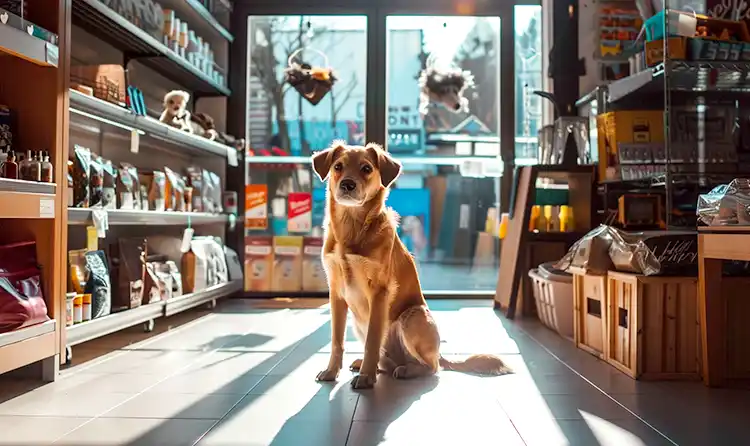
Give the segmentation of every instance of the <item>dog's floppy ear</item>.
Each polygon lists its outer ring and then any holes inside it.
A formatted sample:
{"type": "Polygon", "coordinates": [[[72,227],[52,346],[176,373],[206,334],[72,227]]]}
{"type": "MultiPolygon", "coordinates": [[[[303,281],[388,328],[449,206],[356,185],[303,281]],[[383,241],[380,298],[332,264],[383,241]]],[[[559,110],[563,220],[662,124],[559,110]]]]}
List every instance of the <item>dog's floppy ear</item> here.
{"type": "Polygon", "coordinates": [[[335,141],[331,148],[312,154],[312,161],[313,169],[319,177],[321,181],[325,181],[328,176],[331,167],[337,157],[344,148],[342,144],[335,141]]]}
{"type": "Polygon", "coordinates": [[[396,179],[400,175],[402,167],[400,163],[391,157],[379,144],[373,143],[368,143],[365,148],[374,155],[377,160],[377,163],[381,178],[381,182],[384,187],[389,187],[396,179]]]}

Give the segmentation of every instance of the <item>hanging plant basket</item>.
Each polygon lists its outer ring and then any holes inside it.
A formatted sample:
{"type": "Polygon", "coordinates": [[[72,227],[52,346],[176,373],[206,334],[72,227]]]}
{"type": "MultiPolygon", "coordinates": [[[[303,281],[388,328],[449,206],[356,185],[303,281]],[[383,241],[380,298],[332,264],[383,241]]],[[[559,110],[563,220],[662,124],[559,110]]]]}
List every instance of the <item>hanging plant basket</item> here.
{"type": "Polygon", "coordinates": [[[314,49],[306,48],[302,48],[293,52],[288,59],[288,68],[285,69],[285,81],[291,85],[301,95],[309,102],[313,105],[317,105],[330,91],[336,79],[329,65],[327,56],[322,52],[314,49]],[[307,63],[294,61],[295,57],[305,50],[312,51],[322,56],[324,60],[324,66],[320,67],[314,67],[307,63]]]}
{"type": "Polygon", "coordinates": [[[469,101],[464,95],[466,90],[475,86],[474,78],[471,72],[462,69],[454,65],[440,66],[434,56],[430,55],[427,60],[426,67],[421,73],[419,78],[420,92],[420,114],[427,115],[430,103],[438,104],[455,113],[469,112],[469,101]]]}

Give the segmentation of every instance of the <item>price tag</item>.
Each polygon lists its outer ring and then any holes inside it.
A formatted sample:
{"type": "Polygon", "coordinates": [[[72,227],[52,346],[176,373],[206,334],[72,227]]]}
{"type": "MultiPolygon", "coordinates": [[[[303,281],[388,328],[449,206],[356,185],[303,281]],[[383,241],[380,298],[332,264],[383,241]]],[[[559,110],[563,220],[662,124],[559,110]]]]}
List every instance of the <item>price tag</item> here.
{"type": "Polygon", "coordinates": [[[131,134],[130,151],[135,154],[139,153],[140,134],[138,130],[134,129],[132,131],[131,129],[131,134]]]}
{"type": "Polygon", "coordinates": [[[39,214],[40,218],[54,218],[55,207],[53,199],[46,199],[42,198],[39,202],[39,214]]]}
{"type": "Polygon", "coordinates": [[[106,232],[109,228],[108,223],[108,214],[106,210],[102,209],[92,209],[92,220],[97,233],[98,238],[106,238],[106,232]]]}
{"type": "Polygon", "coordinates": [[[237,167],[238,165],[238,159],[237,150],[233,147],[228,147],[227,152],[227,161],[230,167],[237,167]]]}
{"type": "Polygon", "coordinates": [[[190,251],[190,247],[191,243],[194,233],[194,229],[189,227],[185,229],[182,240],[180,249],[182,253],[186,253],[190,251]]]}

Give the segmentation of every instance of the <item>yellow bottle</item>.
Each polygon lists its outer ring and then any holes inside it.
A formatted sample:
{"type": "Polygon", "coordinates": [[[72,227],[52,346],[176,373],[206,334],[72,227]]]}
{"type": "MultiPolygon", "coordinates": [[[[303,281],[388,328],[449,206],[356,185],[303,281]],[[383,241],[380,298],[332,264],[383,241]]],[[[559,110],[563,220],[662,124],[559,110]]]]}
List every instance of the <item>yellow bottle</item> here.
{"type": "Polygon", "coordinates": [[[562,232],[573,232],[575,229],[575,222],[573,214],[573,209],[569,206],[562,206],[560,212],[560,223],[562,232]]]}
{"type": "Polygon", "coordinates": [[[533,207],[532,205],[531,213],[529,221],[529,231],[534,231],[535,229],[539,229],[538,225],[540,216],[541,214],[541,210],[539,205],[534,205],[533,207]]]}
{"type": "Polygon", "coordinates": [[[545,205],[543,209],[544,221],[544,232],[549,232],[554,230],[552,223],[552,219],[554,218],[553,214],[553,210],[551,205],[545,205]]]}
{"type": "Polygon", "coordinates": [[[509,214],[507,213],[502,213],[501,218],[498,229],[498,236],[501,240],[504,239],[507,234],[507,232],[509,221],[509,214]]]}

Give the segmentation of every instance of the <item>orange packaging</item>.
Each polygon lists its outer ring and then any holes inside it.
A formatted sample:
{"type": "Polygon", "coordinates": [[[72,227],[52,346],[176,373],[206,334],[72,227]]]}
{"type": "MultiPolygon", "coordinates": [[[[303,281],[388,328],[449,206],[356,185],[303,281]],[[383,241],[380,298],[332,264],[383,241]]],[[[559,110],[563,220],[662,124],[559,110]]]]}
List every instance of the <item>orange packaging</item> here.
{"type": "Polygon", "coordinates": [[[266,184],[251,184],[245,186],[245,228],[251,230],[265,230],[268,226],[268,189],[266,184]]]}

